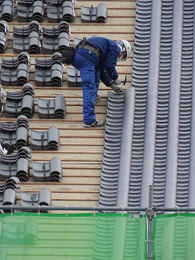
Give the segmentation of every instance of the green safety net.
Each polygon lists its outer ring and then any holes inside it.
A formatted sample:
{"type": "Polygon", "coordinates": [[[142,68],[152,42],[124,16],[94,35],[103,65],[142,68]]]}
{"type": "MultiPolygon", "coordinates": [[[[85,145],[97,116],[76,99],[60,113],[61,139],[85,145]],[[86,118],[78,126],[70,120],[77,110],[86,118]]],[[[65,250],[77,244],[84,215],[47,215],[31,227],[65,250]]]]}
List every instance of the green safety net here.
{"type": "Polygon", "coordinates": [[[49,214],[43,213],[39,214],[31,213],[18,213],[14,214],[0,214],[0,260],[88,260],[146,260],[146,217],[134,217],[128,214],[109,213],[87,214],[49,214]]]}
{"type": "Polygon", "coordinates": [[[160,215],[155,217],[153,221],[153,252],[154,260],[191,260],[195,259],[195,245],[194,247],[195,239],[195,214],[172,214],[170,215],[160,215]]]}

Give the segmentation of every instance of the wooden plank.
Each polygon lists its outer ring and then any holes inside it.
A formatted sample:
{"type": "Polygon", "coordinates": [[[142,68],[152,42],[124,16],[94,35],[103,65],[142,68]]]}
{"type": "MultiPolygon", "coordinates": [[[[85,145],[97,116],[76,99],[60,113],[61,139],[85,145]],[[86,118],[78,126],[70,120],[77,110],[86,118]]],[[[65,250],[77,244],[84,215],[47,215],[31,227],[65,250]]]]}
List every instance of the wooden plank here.
{"type": "MultiPolygon", "coordinates": [[[[35,59],[40,58],[46,57],[50,57],[52,55],[46,54],[30,54],[30,63],[33,65],[35,65],[36,62],[35,59]]],[[[132,68],[132,59],[129,60],[121,62],[117,62],[117,67],[116,65],[117,70],[121,68],[119,67],[127,67],[131,66],[132,68]]],[[[0,63],[1,63],[3,58],[8,57],[14,57],[15,55],[14,53],[14,55],[10,53],[7,54],[5,53],[1,54],[0,55],[0,63]]],[[[66,71],[69,66],[69,65],[64,64],[65,70],[66,71]]]]}
{"type": "MultiPolygon", "coordinates": [[[[65,120],[61,119],[61,127],[63,127],[63,121],[64,123],[77,122],[82,123],[83,118],[82,114],[69,114],[71,113],[67,114],[65,120]]],[[[44,120],[40,119],[36,121],[32,121],[32,125],[30,125],[34,128],[38,128],[39,130],[40,125],[44,127],[44,129],[46,129],[51,126],[54,125],[55,125],[52,120],[44,120]]],[[[105,119],[105,115],[107,114],[101,113],[97,113],[97,118],[102,120],[105,119]]],[[[86,129],[82,127],[84,126],[80,124],[81,129],[85,129],[87,131],[93,131],[93,129],[86,129]]],[[[2,122],[8,120],[1,120],[2,122]]],[[[60,126],[59,124],[58,129],[60,126]]],[[[16,121],[14,120],[13,120],[11,121],[16,121]]]]}
{"type": "Polygon", "coordinates": [[[94,194],[88,193],[84,193],[80,194],[76,193],[69,194],[71,193],[54,193],[53,191],[52,196],[52,200],[55,201],[71,201],[69,200],[76,201],[96,201],[98,197],[99,194],[97,193],[92,193],[94,194]]]}
{"type": "Polygon", "coordinates": [[[47,186],[52,185],[96,185],[98,186],[100,182],[100,178],[95,176],[91,177],[87,177],[89,176],[85,177],[79,177],[81,178],[75,177],[64,177],[62,181],[60,182],[40,182],[30,181],[29,180],[28,185],[42,185],[42,183],[47,186]]]}
{"type": "MultiPolygon", "coordinates": [[[[105,3],[108,8],[110,7],[113,8],[135,8],[135,1],[129,1],[131,0],[127,1],[108,1],[104,0],[103,3],[105,3]]],[[[96,6],[100,3],[99,1],[95,1],[93,0],[89,2],[90,1],[86,1],[80,0],[76,2],[76,7],[79,8],[84,5],[85,6],[89,6],[89,4],[92,5],[96,6]]]]}
{"type": "MultiPolygon", "coordinates": [[[[75,184],[77,185],[69,184],[64,184],[58,183],[60,184],[52,184],[48,185],[47,183],[47,187],[50,191],[54,192],[71,193],[95,193],[99,192],[99,185],[81,185],[75,184]]],[[[34,182],[30,184],[26,183],[21,184],[21,191],[26,192],[34,191],[38,191],[42,188],[46,186],[45,183],[40,183],[38,184],[34,182]]]]}
{"type": "MultiPolygon", "coordinates": [[[[67,114],[65,119],[64,123],[77,123],[79,124],[77,125],[86,130],[85,128],[83,128],[82,122],[83,118],[82,114],[67,114]]],[[[40,119],[38,120],[36,120],[32,121],[32,123],[31,127],[38,129],[40,128],[40,123],[43,126],[42,129],[46,129],[50,126],[54,125],[57,126],[56,124],[52,123],[52,119],[51,121],[47,120],[48,121],[40,119]]],[[[0,122],[8,122],[6,121],[14,122],[17,120],[12,118],[7,118],[5,117],[0,119],[0,122]]],[[[97,118],[102,120],[105,119],[105,114],[101,114],[99,113],[97,118]]],[[[87,129],[88,132],[89,131],[93,131],[93,129],[87,129]]]]}
{"type": "MultiPolygon", "coordinates": [[[[72,207],[96,207],[97,205],[97,201],[55,201],[54,200],[53,205],[57,206],[72,207]]],[[[68,213],[67,211],[66,213],[68,213]]]]}
{"type": "MultiPolygon", "coordinates": [[[[52,199],[53,203],[55,201],[63,201],[61,202],[70,201],[79,201],[77,202],[82,201],[97,201],[99,195],[98,191],[97,193],[62,193],[52,192],[52,199]]],[[[20,201],[20,198],[18,198],[18,201],[20,201]]]]}
{"type": "MultiPolygon", "coordinates": [[[[97,29],[99,34],[102,33],[108,33],[113,31],[117,32],[126,33],[132,33],[134,29],[134,24],[128,25],[130,24],[125,24],[122,26],[119,24],[113,24],[115,25],[108,24],[104,24],[104,26],[101,25],[103,24],[95,24],[95,26],[94,27],[94,23],[84,23],[76,25],[71,25],[71,33],[74,34],[83,33],[84,30],[87,33],[97,32],[97,29]]],[[[15,28],[22,28],[23,26],[10,25],[9,28],[9,39],[13,39],[13,32],[15,28]]],[[[51,24],[50,26],[44,26],[44,28],[51,28],[51,24]]]]}
{"type": "MultiPolygon", "coordinates": [[[[133,25],[135,22],[135,17],[134,10],[129,10],[129,15],[124,17],[118,16],[109,16],[104,26],[107,25],[121,24],[126,26],[126,24],[131,25],[133,25]]],[[[84,24],[85,26],[85,23],[81,22],[80,16],[78,13],[78,15],[73,23],[69,24],[72,26],[70,27],[77,26],[81,26],[84,24]]],[[[28,24],[25,22],[23,22],[18,21],[17,23],[15,19],[14,21],[10,22],[9,23],[9,28],[11,28],[14,26],[20,26],[28,24]]],[[[41,24],[42,27],[49,26],[53,26],[59,24],[57,23],[52,22],[52,23],[47,21],[47,19],[44,19],[44,20],[41,24]]],[[[95,26],[98,25],[102,26],[102,22],[101,24],[97,23],[95,23],[95,26]]]]}
{"type": "Polygon", "coordinates": [[[86,146],[78,145],[76,146],[60,145],[59,150],[60,151],[56,151],[56,154],[67,153],[71,153],[76,154],[80,153],[89,154],[102,154],[103,150],[103,146],[88,146],[90,147],[86,146]]]}
{"type": "MultiPolygon", "coordinates": [[[[68,106],[67,107],[67,113],[72,113],[70,114],[75,113],[82,113],[82,106],[74,106],[70,105],[68,106]]],[[[106,107],[104,106],[96,106],[96,112],[97,114],[101,113],[105,113],[106,111],[106,107]]]]}
{"type": "MultiPolygon", "coordinates": [[[[128,64],[124,65],[126,66],[117,66],[116,68],[118,73],[122,75],[123,74],[131,74],[132,72],[132,65],[128,64]]],[[[32,78],[36,77],[35,76],[35,72],[36,68],[35,70],[36,59],[31,60],[34,62],[32,64],[32,61],[29,67],[29,71],[31,75],[32,78]]],[[[67,77],[67,66],[65,66],[63,75],[64,79],[65,81],[67,77]]],[[[2,64],[2,60],[1,58],[1,62],[2,64]]]]}
{"type": "Polygon", "coordinates": [[[63,145],[69,145],[73,146],[75,145],[90,146],[97,145],[95,146],[99,145],[102,146],[104,142],[103,135],[102,138],[93,138],[81,137],[83,138],[77,137],[78,138],[72,137],[73,138],[69,137],[68,138],[64,137],[60,137],[60,144],[63,145]]]}
{"type": "Polygon", "coordinates": [[[78,169],[74,169],[70,168],[72,169],[63,169],[63,175],[65,178],[70,177],[82,177],[80,178],[88,177],[86,178],[95,177],[100,177],[100,171],[99,167],[98,169],[84,169],[80,168],[78,169]]]}
{"type": "MultiPolygon", "coordinates": [[[[110,16],[111,17],[116,17],[114,16],[119,17],[117,16],[122,17],[128,17],[133,15],[135,11],[135,8],[134,7],[126,8],[128,7],[124,8],[126,7],[122,8],[116,8],[118,7],[114,8],[108,7],[108,20],[110,16]]],[[[75,9],[76,17],[80,17],[80,9],[75,8],[77,9],[75,9]]],[[[88,5],[89,6],[92,4],[88,5]]]]}
{"type": "MultiPolygon", "coordinates": [[[[82,97],[77,97],[65,96],[66,104],[67,105],[77,106],[81,106],[83,105],[83,101],[82,97]]],[[[55,94],[51,95],[47,94],[46,90],[44,94],[36,95],[35,98],[44,98],[42,99],[52,98],[56,96],[55,94]]],[[[105,96],[101,96],[101,100],[97,103],[96,107],[101,106],[106,106],[107,102],[107,97],[105,96]]]]}
{"type": "Polygon", "coordinates": [[[75,164],[74,162],[64,162],[62,163],[63,169],[71,169],[82,170],[80,169],[84,170],[83,169],[89,170],[87,169],[92,170],[97,170],[95,169],[100,170],[101,168],[101,163],[88,163],[90,162],[84,163],[79,163],[75,164]]]}
{"type": "MultiPolygon", "coordinates": [[[[33,81],[31,81],[31,82],[36,94],[38,95],[42,94],[46,94],[55,96],[58,94],[64,94],[65,98],[67,95],[68,97],[81,98],[82,96],[82,88],[80,87],[69,87],[66,82],[62,87],[39,87],[35,85],[33,81]]],[[[99,94],[102,96],[107,97],[107,92],[110,91],[111,91],[111,89],[110,87],[106,87],[104,84],[100,83],[98,94],[99,94]]],[[[8,91],[17,91],[21,90],[21,86],[3,86],[4,89],[8,91]]],[[[127,81],[125,86],[123,87],[130,87],[131,85],[131,81],[127,81]]]]}
{"type": "MultiPolygon", "coordinates": [[[[64,128],[62,128],[63,131],[60,130],[59,132],[60,132],[59,134],[61,138],[66,138],[71,136],[72,137],[77,138],[75,137],[79,138],[88,137],[86,138],[96,137],[100,137],[104,136],[104,129],[102,128],[87,128],[87,129],[83,127],[80,129],[73,129],[75,128],[70,129],[66,129],[66,128],[63,124],[64,128]]],[[[42,129],[41,126],[42,125],[39,125],[38,129],[42,129]]],[[[59,130],[60,126],[58,123],[58,128],[59,130]]],[[[47,120],[44,121],[47,123],[47,120]]],[[[42,123],[42,121],[41,120],[40,124],[42,123]]],[[[47,127],[44,130],[49,128],[47,127]]],[[[34,128],[34,129],[38,130],[35,128],[34,128]]],[[[50,125],[51,127],[51,122],[50,125]]]]}
{"type": "MultiPolygon", "coordinates": [[[[81,97],[82,95],[82,88],[78,87],[68,87],[65,83],[63,87],[38,87],[34,84],[33,83],[35,82],[31,82],[33,87],[35,90],[37,94],[42,93],[48,93],[48,95],[52,95],[54,96],[57,94],[63,93],[68,96],[77,97],[81,97]]],[[[104,96],[107,96],[107,91],[111,91],[111,88],[107,87],[106,87],[102,84],[100,84],[99,88],[99,92],[101,95],[104,94],[104,96]]],[[[3,86],[5,90],[12,91],[17,91],[21,90],[21,86],[3,86]]]]}
{"type": "Polygon", "coordinates": [[[40,155],[42,160],[51,160],[53,156],[58,156],[61,160],[70,161],[76,161],[74,162],[81,161],[87,162],[90,161],[99,161],[99,163],[102,159],[102,154],[94,153],[96,154],[88,153],[77,154],[69,153],[62,153],[62,154],[55,152],[46,152],[41,151],[41,152],[32,153],[32,160],[40,160],[40,155]]]}
{"type": "MultiPolygon", "coordinates": [[[[123,77],[127,75],[127,79],[128,81],[130,76],[131,78],[132,70],[132,66],[122,67],[122,66],[118,68],[117,67],[117,71],[119,75],[119,77],[123,78],[125,78],[123,77]]],[[[30,80],[33,81],[35,80],[35,70],[36,70],[34,65],[31,65],[29,69],[30,75],[30,80]]],[[[68,72],[64,71],[63,76],[63,85],[64,83],[68,84],[67,79],[67,73],[68,72]]],[[[36,84],[35,81],[34,83],[36,84]]],[[[47,88],[46,86],[45,88],[47,88]]]]}

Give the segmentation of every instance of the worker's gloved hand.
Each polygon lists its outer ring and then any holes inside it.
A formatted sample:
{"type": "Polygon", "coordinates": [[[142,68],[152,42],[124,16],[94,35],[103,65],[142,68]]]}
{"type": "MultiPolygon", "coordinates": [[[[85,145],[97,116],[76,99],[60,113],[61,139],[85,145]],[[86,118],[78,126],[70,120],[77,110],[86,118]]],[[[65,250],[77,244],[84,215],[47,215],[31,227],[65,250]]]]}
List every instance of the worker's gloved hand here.
{"type": "Polygon", "coordinates": [[[116,80],[112,82],[110,86],[114,92],[115,91],[117,93],[123,92],[122,91],[122,82],[120,80],[116,80]]]}
{"type": "Polygon", "coordinates": [[[0,112],[2,112],[5,104],[6,104],[7,92],[2,88],[0,88],[0,112]]]}

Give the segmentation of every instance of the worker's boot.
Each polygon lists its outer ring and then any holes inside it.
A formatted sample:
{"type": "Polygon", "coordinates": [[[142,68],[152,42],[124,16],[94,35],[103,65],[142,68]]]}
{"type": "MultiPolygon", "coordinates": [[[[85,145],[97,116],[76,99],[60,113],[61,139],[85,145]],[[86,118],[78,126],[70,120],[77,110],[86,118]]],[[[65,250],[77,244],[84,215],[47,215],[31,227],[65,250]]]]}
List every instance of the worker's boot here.
{"type": "Polygon", "coordinates": [[[85,129],[86,128],[97,127],[103,127],[105,124],[105,120],[98,120],[100,121],[96,121],[90,124],[84,124],[85,129]]]}

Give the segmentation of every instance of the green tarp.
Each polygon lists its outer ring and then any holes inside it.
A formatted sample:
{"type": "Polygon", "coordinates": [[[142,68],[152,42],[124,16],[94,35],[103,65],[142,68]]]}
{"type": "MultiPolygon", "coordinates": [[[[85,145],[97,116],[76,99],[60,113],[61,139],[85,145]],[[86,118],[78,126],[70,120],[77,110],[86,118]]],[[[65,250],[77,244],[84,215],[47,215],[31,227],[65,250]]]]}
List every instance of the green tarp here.
{"type": "Polygon", "coordinates": [[[0,214],[0,260],[94,260],[146,260],[146,217],[137,218],[127,214],[114,214],[110,213],[100,214],[49,214],[18,213],[14,214],[0,214]]]}
{"type": "Polygon", "coordinates": [[[155,217],[153,221],[153,252],[154,260],[191,260],[195,259],[195,214],[174,214],[172,215],[160,215],[155,217]]]}
{"type": "MultiPolygon", "coordinates": [[[[0,260],[147,260],[146,252],[147,240],[146,236],[147,228],[146,217],[134,217],[128,214],[109,213],[87,214],[49,214],[18,213],[14,214],[0,214],[0,260]]],[[[195,214],[169,214],[165,215],[158,215],[153,218],[153,231],[152,235],[153,255],[153,260],[191,260],[195,259],[195,214]]]]}

